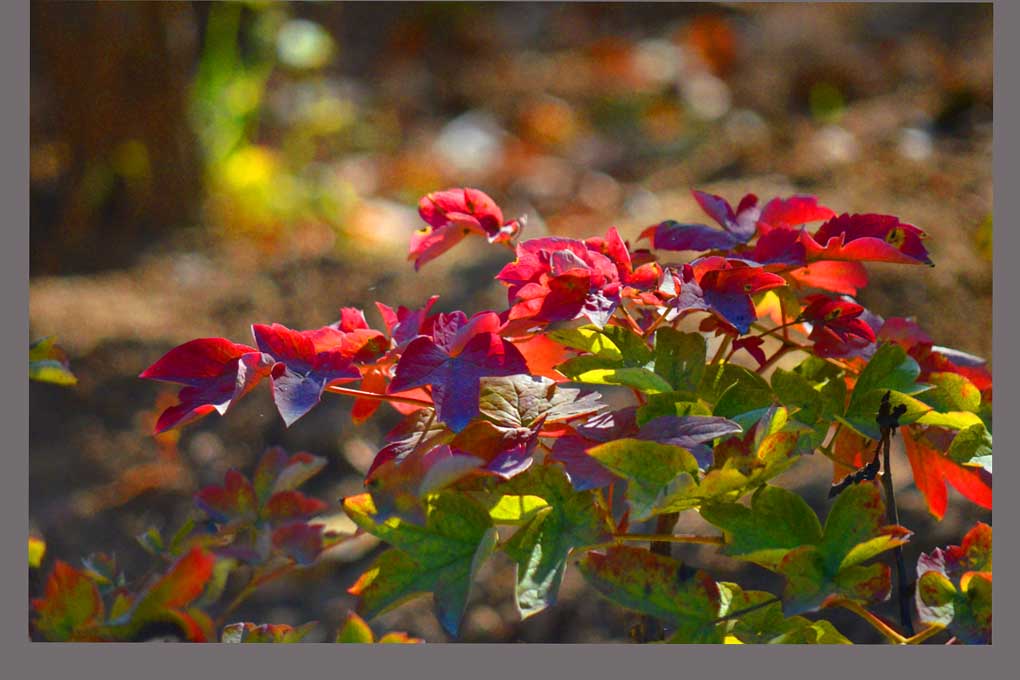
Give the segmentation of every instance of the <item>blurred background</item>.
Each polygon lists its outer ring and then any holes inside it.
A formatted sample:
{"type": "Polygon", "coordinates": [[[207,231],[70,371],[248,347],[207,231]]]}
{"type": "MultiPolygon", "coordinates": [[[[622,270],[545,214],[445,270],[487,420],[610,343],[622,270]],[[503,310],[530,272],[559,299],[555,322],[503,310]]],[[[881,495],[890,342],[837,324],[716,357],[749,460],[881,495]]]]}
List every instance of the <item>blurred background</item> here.
{"type": "MultiPolygon", "coordinates": [[[[227,418],[210,417],[180,433],[149,436],[158,412],[175,401],[176,390],[134,377],[169,348],[196,337],[221,336],[248,343],[253,321],[308,329],[334,322],[340,306],[362,306],[377,326],[373,300],[419,307],[430,293],[442,294],[436,310],[505,308],[505,290],[491,280],[509,255],[472,238],[416,275],[405,257],[420,195],[451,186],[475,186],[494,196],[509,217],[528,215],[526,235],[592,236],[615,224],[627,240],[660,220],[702,221],[691,187],[738,198],[811,193],[839,212],[889,212],[928,231],[935,268],[868,265],[872,280],[861,301],[880,314],[914,314],[937,342],[992,359],[992,6],[973,4],[838,4],[834,5],[467,3],[46,3],[31,5],[31,337],[57,335],[80,382],[72,388],[33,383],[30,392],[30,517],[32,530],[48,542],[47,558],[73,562],[95,550],[111,552],[136,576],[149,562],[134,537],[151,527],[173,532],[189,513],[192,494],[234,466],[248,472],[267,445],[310,451],[331,461],[308,491],[329,501],[361,491],[361,477],[396,415],[385,409],[360,429],[351,426],[349,399],[333,398],[287,430],[275,413],[268,388],[252,394],[227,418]]],[[[557,607],[521,623],[514,610],[512,565],[499,555],[486,565],[469,606],[464,641],[623,641],[633,618],[599,598],[569,569],[557,607]]],[[[237,612],[238,620],[279,623],[322,622],[310,639],[326,639],[355,601],[345,592],[376,552],[368,536],[330,551],[314,569],[274,585],[237,612]]],[[[909,565],[920,551],[956,541],[983,512],[951,492],[950,511],[940,524],[929,519],[900,454],[901,519],[918,534],[906,551],[909,565]]],[[[372,622],[377,631],[399,629],[435,642],[446,639],[430,613],[430,598],[420,598],[372,622]]],[[[717,575],[780,591],[780,580],[698,548],[677,547],[674,554],[717,575]]],[[[823,514],[832,467],[819,455],[800,464],[779,481],[804,493],[823,514]]],[[[852,617],[836,614],[836,627],[854,639],[878,641],[852,617]]],[[[343,532],[353,528],[339,513],[328,522],[343,532]]]]}

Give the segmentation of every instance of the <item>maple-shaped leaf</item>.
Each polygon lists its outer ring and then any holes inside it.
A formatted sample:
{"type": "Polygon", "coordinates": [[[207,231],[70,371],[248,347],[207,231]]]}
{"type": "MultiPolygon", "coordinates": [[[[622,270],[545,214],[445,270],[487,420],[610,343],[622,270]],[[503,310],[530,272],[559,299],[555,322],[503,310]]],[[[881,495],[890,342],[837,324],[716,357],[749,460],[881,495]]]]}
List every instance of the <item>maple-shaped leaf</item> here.
{"type": "Polygon", "coordinates": [[[655,371],[655,354],[644,339],[632,330],[621,326],[608,326],[602,329],[587,327],[562,331],[555,331],[549,335],[558,342],[589,352],[593,355],[575,357],[558,366],[558,370],[575,382],[625,385],[649,394],[672,391],[672,387],[669,382],[655,371]]]}
{"type": "Polygon", "coordinates": [[[951,634],[964,644],[991,644],[992,629],[992,527],[979,521],[965,536],[961,544],[935,549],[930,553],[922,553],[917,562],[918,581],[915,597],[920,620],[926,624],[947,626],[951,634]]]}
{"type": "Polygon", "coordinates": [[[628,287],[641,291],[650,291],[657,287],[660,281],[662,273],[662,268],[657,262],[653,261],[646,262],[635,267],[633,259],[627,244],[620,236],[618,230],[614,227],[609,227],[605,237],[593,237],[585,239],[584,243],[588,249],[601,253],[610,259],[616,266],[620,281],[628,287]]]}
{"type": "Polygon", "coordinates": [[[516,564],[516,604],[523,619],[534,615],[555,604],[568,556],[572,550],[605,542],[611,538],[613,527],[608,511],[603,507],[600,496],[590,491],[576,492],[559,465],[543,465],[535,467],[500,488],[502,502],[512,504],[516,498],[522,505],[526,498],[539,498],[545,503],[526,516],[515,518],[524,523],[503,548],[516,564]]]}
{"type": "Polygon", "coordinates": [[[508,286],[508,299],[511,306],[507,317],[509,321],[526,320],[534,322],[568,321],[583,316],[597,326],[604,327],[620,302],[622,284],[619,271],[612,259],[581,241],[558,237],[549,237],[521,242],[516,246],[516,260],[506,265],[495,278],[508,286]]]}
{"type": "MultiPolygon", "coordinates": [[[[812,621],[802,616],[785,617],[781,603],[770,592],[743,590],[736,584],[718,581],[721,599],[719,617],[727,619],[717,624],[718,634],[726,643],[755,644],[853,644],[827,620],[812,621]]],[[[683,638],[678,634],[666,641],[674,643],[696,641],[683,638]]]]}
{"type": "Polygon", "coordinates": [[[710,310],[742,334],[746,333],[757,317],[751,295],[786,285],[786,281],[780,276],[741,260],[712,256],[699,259],[683,267],[681,275],[674,275],[674,285],[677,289],[677,295],[669,303],[678,312],[693,310],[710,310]]]}
{"type": "Polygon", "coordinates": [[[737,503],[716,503],[703,505],[699,512],[708,521],[724,530],[726,538],[725,554],[756,563],[768,569],[775,571],[784,556],[790,551],[802,545],[812,545],[820,543],[822,538],[822,525],[808,504],[797,494],[779,487],[765,486],[753,495],[750,508],[737,503]]]}
{"type": "Polygon", "coordinates": [[[286,624],[257,624],[250,622],[241,622],[229,624],[223,628],[220,641],[224,643],[296,643],[301,641],[318,623],[313,621],[301,625],[296,628],[286,624]]]}
{"type": "Polygon", "coordinates": [[[828,596],[836,595],[863,602],[875,602],[887,597],[891,585],[889,565],[867,562],[878,555],[905,543],[911,533],[902,527],[885,525],[885,508],[877,484],[865,482],[848,488],[837,498],[822,528],[809,507],[793,492],[776,489],[762,490],[750,509],[735,503],[703,506],[701,511],[704,518],[725,531],[728,554],[752,561],[785,576],[787,581],[784,597],[797,612],[811,611],[822,606],[828,596]]]}
{"type": "Polygon", "coordinates": [[[875,418],[884,395],[889,392],[891,406],[895,408],[902,405],[906,409],[899,419],[899,424],[909,424],[917,420],[933,409],[912,396],[927,390],[930,386],[917,382],[920,371],[918,364],[897,344],[885,343],[879,346],[857,378],[846,413],[838,419],[859,433],[876,440],[881,437],[880,428],[875,418]]]}
{"type": "Polygon", "coordinates": [[[29,350],[29,379],[36,381],[68,386],[77,384],[77,379],[71,371],[69,361],[65,351],[56,344],[56,337],[46,337],[31,343],[29,350]]]}
{"type": "Polygon", "coordinates": [[[950,431],[942,428],[905,428],[900,428],[907,457],[910,462],[915,484],[924,497],[929,512],[937,519],[941,520],[947,508],[948,498],[946,486],[948,482],[967,499],[983,508],[992,509],[992,475],[986,468],[967,465],[949,455],[954,437],[950,431]]]}
{"type": "Polygon", "coordinates": [[[741,436],[722,438],[715,446],[712,453],[712,464],[701,474],[691,474],[679,477],[656,503],[655,513],[679,512],[713,502],[734,502],[743,496],[759,488],[794,464],[797,459],[794,448],[799,434],[798,429],[789,426],[785,410],[773,408],[769,410],[741,436]]]}
{"type": "Polygon", "coordinates": [[[626,546],[612,546],[603,553],[590,551],[578,562],[579,569],[590,585],[603,596],[622,607],[651,616],[676,629],[678,634],[692,642],[718,642],[715,622],[719,616],[721,599],[718,585],[705,571],[689,569],[672,558],[652,553],[645,549],[626,546]]]}
{"type": "Polygon", "coordinates": [[[843,371],[831,363],[812,357],[800,364],[791,371],[779,368],[772,372],[771,387],[782,404],[788,408],[792,419],[810,428],[803,433],[797,444],[798,451],[810,453],[823,444],[835,417],[843,414],[846,402],[846,382],[843,378],[843,371]]]}
{"type": "Polygon", "coordinates": [[[757,224],[758,231],[763,237],[775,230],[793,230],[797,227],[810,223],[829,219],[835,217],[836,213],[831,209],[818,203],[817,197],[805,195],[795,195],[785,199],[774,198],[767,202],[761,210],[757,224]]]}
{"type": "Polygon", "coordinates": [[[359,598],[359,610],[366,618],[372,618],[420,594],[432,592],[437,616],[444,630],[454,638],[458,635],[472,582],[479,568],[494,548],[498,537],[489,514],[476,502],[466,496],[447,492],[427,498],[425,523],[418,526],[395,516],[380,522],[376,519],[377,511],[371,495],[367,494],[346,498],[343,509],[358,526],[393,546],[382,554],[348,591],[359,598]]]}
{"type": "Polygon", "coordinates": [[[213,412],[223,415],[238,400],[269,375],[274,363],[273,358],[249,346],[238,344],[222,338],[205,338],[190,341],[173,349],[140,374],[141,378],[158,380],[185,385],[178,395],[180,403],[165,410],[160,416],[155,427],[155,434],[192,422],[213,412]]]}
{"type": "Polygon", "coordinates": [[[826,221],[813,235],[803,232],[803,240],[808,261],[827,260],[869,261],[911,264],[933,264],[922,242],[927,235],[916,226],[904,223],[894,216],[875,214],[844,214],[826,221]]]}
{"type": "Polygon", "coordinates": [[[668,382],[674,390],[693,392],[697,390],[705,370],[707,347],[705,337],[699,333],[684,333],[669,327],[663,327],[656,330],[654,337],[654,371],[668,382]]]}
{"type": "Polygon", "coordinates": [[[347,616],[343,625],[338,632],[335,639],[335,643],[371,644],[375,643],[384,644],[423,644],[424,640],[412,637],[402,632],[394,632],[386,633],[377,640],[369,625],[356,613],[351,610],[347,616]]]}
{"type": "Polygon", "coordinates": [[[306,333],[292,330],[280,324],[265,325],[253,324],[252,331],[259,349],[275,361],[271,369],[274,403],[288,427],[317,405],[325,388],[334,383],[355,381],[361,377],[360,371],[352,365],[351,359],[341,350],[318,351],[313,338],[306,333]]]}
{"type": "Polygon", "coordinates": [[[775,402],[775,397],[768,382],[758,374],[740,366],[726,362],[708,365],[698,387],[697,396],[706,403],[712,405],[712,415],[731,419],[743,427],[748,428],[760,419],[775,402]]]}
{"type": "Polygon", "coordinates": [[[408,259],[414,260],[416,270],[445,252],[472,233],[485,237],[491,244],[510,241],[520,230],[523,218],[504,222],[502,210],[488,195],[476,189],[462,188],[433,192],[421,198],[418,208],[420,217],[429,225],[412,235],[408,259]]]}
{"type": "Polygon", "coordinates": [[[456,334],[444,347],[433,338],[422,336],[409,343],[396,366],[394,377],[389,387],[390,393],[430,384],[435,403],[437,417],[455,432],[461,431],[477,414],[479,406],[480,378],[488,376],[505,376],[528,373],[527,364],[515,346],[493,332],[485,331],[472,336],[465,333],[456,334]]]}
{"type": "Polygon", "coordinates": [[[864,310],[862,306],[846,300],[834,299],[824,295],[810,295],[803,299],[807,303],[802,311],[799,318],[811,324],[809,338],[814,344],[813,349],[816,355],[822,357],[840,357],[867,346],[876,341],[876,335],[870,326],[860,317],[864,310]]]}
{"type": "Polygon", "coordinates": [[[95,639],[91,630],[104,621],[104,606],[96,583],[85,573],[58,559],[47,580],[43,597],[32,600],[32,607],[36,614],[35,627],[48,641],[66,641],[95,639]]]}
{"type": "Polygon", "coordinates": [[[602,444],[589,450],[588,454],[612,472],[628,481],[626,495],[632,521],[641,521],[661,512],[663,501],[678,490],[697,483],[699,468],[698,462],[688,450],[682,447],[635,439],[621,439],[602,444]]]}

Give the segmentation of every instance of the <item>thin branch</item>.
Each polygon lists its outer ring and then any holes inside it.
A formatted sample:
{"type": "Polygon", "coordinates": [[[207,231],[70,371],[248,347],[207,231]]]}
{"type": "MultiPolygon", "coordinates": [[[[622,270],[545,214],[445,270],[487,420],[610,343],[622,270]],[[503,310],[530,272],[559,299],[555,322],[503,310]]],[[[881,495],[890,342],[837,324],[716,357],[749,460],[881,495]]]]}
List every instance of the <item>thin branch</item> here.
{"type": "Polygon", "coordinates": [[[757,610],[761,609],[776,603],[781,603],[781,598],[777,597],[773,597],[740,610],[729,613],[716,619],[711,623],[714,625],[724,622],[728,620],[735,619],[757,610]]]}
{"type": "Polygon", "coordinates": [[[614,535],[614,540],[619,541],[673,543],[699,544],[714,545],[725,545],[725,539],[721,536],[708,536],[688,534],[652,534],[629,533],[614,535]]]}

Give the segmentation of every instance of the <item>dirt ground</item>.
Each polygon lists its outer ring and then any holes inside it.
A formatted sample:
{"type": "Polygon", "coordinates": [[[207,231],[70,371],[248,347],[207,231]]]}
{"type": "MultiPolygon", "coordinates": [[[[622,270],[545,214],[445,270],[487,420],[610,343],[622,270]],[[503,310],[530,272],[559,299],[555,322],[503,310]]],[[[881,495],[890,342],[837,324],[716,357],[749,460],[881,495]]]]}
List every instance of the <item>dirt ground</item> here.
{"type": "MultiPolygon", "coordinates": [[[[173,345],[198,337],[221,336],[248,343],[253,321],[308,329],[333,322],[340,306],[364,307],[375,324],[373,301],[419,306],[431,292],[442,295],[436,309],[474,311],[505,306],[504,290],[490,279],[507,260],[507,252],[467,241],[417,274],[405,259],[408,236],[420,225],[413,206],[423,192],[458,185],[479,186],[498,200],[509,215],[528,214],[527,235],[595,236],[613,224],[633,243],[642,228],[663,220],[702,221],[689,190],[694,187],[730,198],[811,193],[838,211],[891,213],[926,230],[934,268],[873,265],[861,302],[881,315],[914,315],[936,342],[992,359],[992,11],[976,5],[526,5],[417,6],[357,4],[284,7],[281,21],[312,20],[333,36],[333,55],[317,70],[276,67],[265,82],[258,125],[247,128],[248,144],[286,170],[269,181],[270,194],[315,184],[303,194],[337,196],[331,209],[255,212],[256,197],[217,182],[216,167],[197,173],[198,191],[180,193],[189,210],[161,220],[157,173],[115,184],[98,208],[82,209],[76,191],[89,181],[73,132],[51,118],[66,77],[67,61],[33,59],[33,126],[31,336],[57,335],[80,382],[72,389],[32,383],[30,394],[30,527],[48,541],[48,556],[72,562],[94,550],[113,552],[134,571],[147,559],[133,537],[152,526],[171,531],[188,515],[192,494],[233,466],[248,471],[267,445],[310,451],[330,461],[308,491],[330,502],[360,490],[362,474],[395,415],[383,413],[359,429],[351,425],[348,401],[336,397],[287,430],[275,413],[268,390],[257,390],[226,418],[211,417],[175,436],[149,437],[155,416],[176,391],[135,377],[173,345]],[[347,121],[306,140],[287,107],[320,96],[327,121],[347,121]],[[119,223],[143,225],[134,232],[112,230],[119,223]]],[[[625,642],[632,618],[595,595],[569,568],[557,607],[522,623],[513,608],[513,566],[499,555],[485,567],[469,606],[463,641],[625,642]]],[[[325,639],[355,602],[345,591],[375,554],[368,538],[330,553],[315,568],[266,590],[239,611],[237,619],[296,624],[315,619],[322,623],[310,639],[325,639]]],[[[906,557],[957,540],[973,521],[990,517],[954,494],[944,521],[929,519],[901,452],[898,469],[903,522],[917,532],[906,557]]],[[[430,641],[446,640],[430,612],[430,598],[420,598],[372,622],[377,630],[401,629],[430,641]]],[[[717,575],[777,590],[773,576],[697,548],[677,548],[676,555],[717,575]]],[[[779,482],[802,490],[817,509],[825,509],[830,467],[819,456],[798,465],[779,482]]],[[[196,7],[177,17],[197,36],[180,87],[186,88],[209,41],[210,10],[196,7]]],[[[834,624],[851,637],[873,641],[853,618],[835,617],[834,624]]],[[[350,529],[338,509],[330,525],[350,529]]],[[[44,27],[52,17],[33,17],[33,30],[44,27]]],[[[259,17],[244,14],[241,25],[258,25],[259,17]]],[[[150,145],[148,167],[162,159],[150,145]]],[[[93,132],[116,139],[116,128],[93,132]]]]}

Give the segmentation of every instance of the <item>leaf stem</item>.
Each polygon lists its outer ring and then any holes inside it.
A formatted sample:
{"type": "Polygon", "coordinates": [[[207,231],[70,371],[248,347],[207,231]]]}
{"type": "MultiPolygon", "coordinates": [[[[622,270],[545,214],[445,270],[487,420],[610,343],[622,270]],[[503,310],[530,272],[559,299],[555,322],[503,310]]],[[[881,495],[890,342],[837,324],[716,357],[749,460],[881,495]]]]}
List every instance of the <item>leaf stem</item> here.
{"type": "Polygon", "coordinates": [[[733,338],[729,335],[725,335],[710,363],[713,365],[720,362],[729,348],[733,338]]]}
{"type": "Polygon", "coordinates": [[[425,407],[433,407],[434,403],[410,397],[372,392],[349,388],[341,387],[337,385],[326,386],[325,391],[337,394],[355,397],[400,403],[425,407]]]}
{"type": "Polygon", "coordinates": [[[828,607],[838,606],[855,613],[866,621],[889,641],[895,644],[906,644],[908,639],[902,635],[874,614],[856,602],[845,598],[838,598],[825,605],[828,607]]]}

